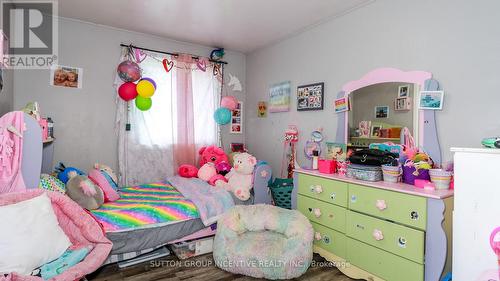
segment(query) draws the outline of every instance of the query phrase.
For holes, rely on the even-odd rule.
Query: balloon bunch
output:
[[[119,77],[125,82],[119,87],[118,92],[119,96],[125,101],[130,101],[135,99],[135,104],[138,109],[142,111],[148,111],[152,106],[152,100],[151,98],[154,94],[156,90],[156,84],[154,80],[150,78],[145,77],[141,78],[141,70],[138,64],[132,61],[127,60],[119,64],[117,70]],[[140,80],[136,83],[133,83],[138,80]]]
[[[223,96],[221,102],[221,107],[217,109],[214,113],[214,118],[216,123],[220,125],[224,125],[228,124],[231,120],[231,111],[236,109],[238,105],[238,100],[233,96]]]

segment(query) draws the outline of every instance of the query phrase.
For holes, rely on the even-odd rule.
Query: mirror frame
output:
[[[414,109],[418,122],[413,122],[418,126],[415,128],[416,134],[416,144],[426,152],[437,164],[441,164],[441,151],[439,143],[435,118],[436,110],[423,110],[418,108],[419,91],[431,91],[440,90],[438,81],[432,78],[432,73],[423,71],[410,71],[406,72],[395,68],[378,68],[368,73],[358,80],[354,80],[347,83],[343,86],[341,91],[337,94],[337,98],[348,98],[351,93],[361,88],[375,84],[391,82],[411,83],[417,85],[419,89],[414,91],[416,94],[414,97]],[[337,125],[336,142],[348,144],[348,116],[349,112],[345,111],[337,114]]]

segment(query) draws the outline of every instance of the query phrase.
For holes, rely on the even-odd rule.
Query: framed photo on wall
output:
[[[382,126],[378,126],[378,125],[376,126],[372,126],[371,129],[371,137],[377,138],[375,137],[381,137],[381,132]]]
[[[411,110],[411,98],[407,97],[403,97],[405,98],[396,98],[395,101],[395,111],[406,111]]]
[[[389,114],[389,106],[375,106],[375,118],[388,118]]]
[[[441,110],[443,106],[444,91],[422,91],[420,92],[419,103],[419,107],[420,109],[431,110]]]
[[[230,144],[231,150],[231,152],[246,152],[246,149],[244,143],[232,143]]]
[[[321,110],[323,110],[324,98],[324,82],[320,82],[322,83],[317,83],[313,84],[298,86],[297,89],[297,111]]]
[[[82,89],[83,70],[82,68],[72,67],[67,66],[53,65],[50,70],[50,85],[54,86],[70,88],[75,88]]]
[[[335,113],[337,113],[344,112],[349,110],[349,98],[347,97],[341,97],[343,98],[336,99],[334,102],[334,107]]]
[[[398,98],[400,98],[409,97],[410,85],[403,85],[398,87]]]
[[[243,120],[243,102],[239,101],[236,109],[231,112],[231,116],[230,131],[231,134],[242,134]]]
[[[288,112],[290,109],[290,103],[291,85],[290,81],[287,81],[270,86],[269,91],[269,106],[268,108],[270,113],[283,112]]]

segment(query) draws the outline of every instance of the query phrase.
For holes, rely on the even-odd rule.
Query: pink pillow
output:
[[[105,200],[105,202],[111,202],[115,201],[120,198],[119,194],[113,189],[105,177],[101,174],[100,170],[95,169],[91,169],[88,174],[88,177],[96,184],[101,188],[104,194]]]

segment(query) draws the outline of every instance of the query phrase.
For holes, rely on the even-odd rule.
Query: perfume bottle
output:
[[[314,150],[313,152],[312,163],[312,168],[313,170],[317,170],[318,168],[319,152],[318,150]]]

